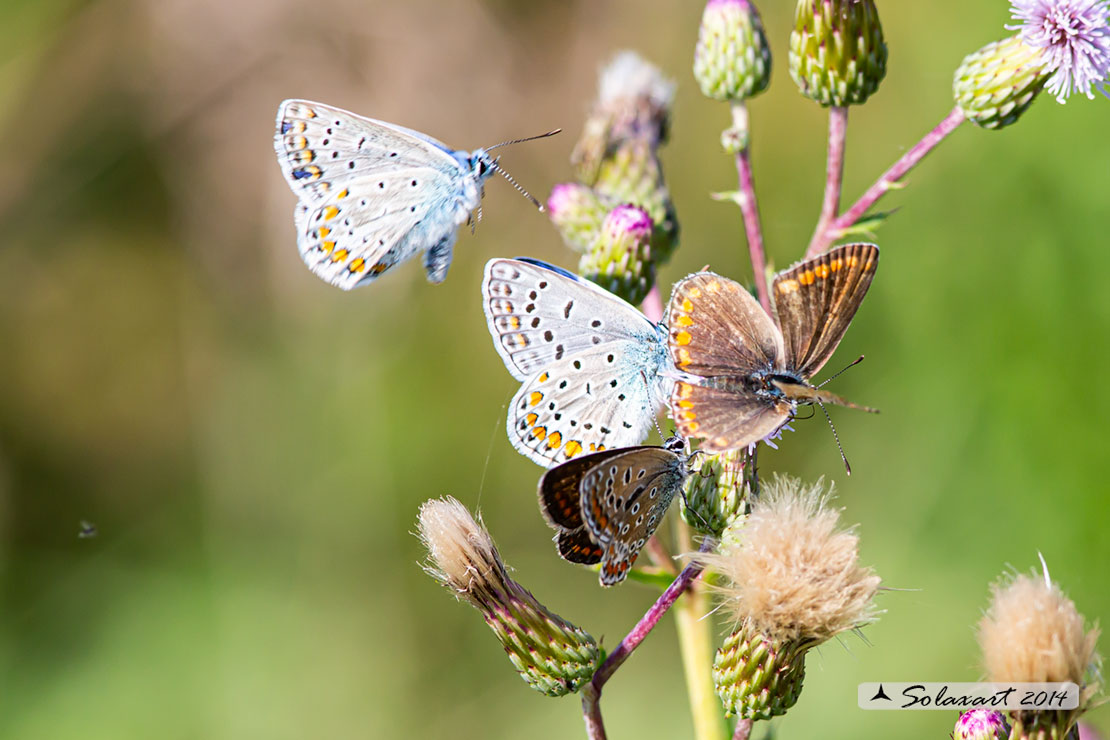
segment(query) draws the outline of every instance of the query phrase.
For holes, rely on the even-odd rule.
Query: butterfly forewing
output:
[[[754,298],[738,283],[711,272],[701,272],[686,278],[675,286],[669,305],[667,319],[671,358],[679,371],[707,377],[738,375],[757,368],[769,368],[780,363],[783,356],[782,336]]]
[[[602,550],[600,580],[603,586],[611,586],[623,580],[643,547],[661,523],[674,497],[686,478],[686,456],[668,449],[656,447],[640,447],[624,450],[610,458],[601,460],[586,473],[580,484],[582,517],[589,536]]]
[[[871,284],[879,260],[879,248],[872,244],[859,243],[840,246],[779,274],[775,280],[772,288],[777,316],[785,344],[786,368],[807,379],[818,372],[835,351]]]
[[[310,203],[327,198],[330,192],[350,180],[397,168],[418,167],[433,161],[440,167],[459,169],[459,165],[445,145],[420,133],[392,124],[363,117],[351,112],[320,103],[304,100],[286,100],[279,107],[276,124],[275,149],[284,174],[293,191]]]
[[[494,345],[511,374],[520,381],[526,380],[548,365],[587,350],[597,352],[608,351],[613,345],[630,342],[659,344],[658,329],[633,306],[591,282],[546,264],[528,260],[495,259],[487,262],[483,284],[483,306]]]

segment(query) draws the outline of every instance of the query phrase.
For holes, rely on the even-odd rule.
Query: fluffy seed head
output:
[[[872,600],[881,580],[871,569],[858,565],[858,538],[853,532],[838,528],[838,513],[827,505],[832,488],[827,491],[822,481],[805,487],[798,479],[780,477],[765,485],[761,497],[735,533],[726,532],[722,539],[738,543],[722,553],[699,555],[706,567],[723,575],[729,583],[719,588],[734,621],[747,623],[769,640],[801,640],[821,642],[839,633],[869,623],[878,616]]]
[[[1086,629],[1083,617],[1057,584],[1048,579],[1047,569],[1044,574],[1023,574],[1007,577],[993,586],[991,603],[979,624],[978,636],[988,680],[996,682],[1073,682],[1083,688],[1089,669],[1097,665],[1096,643],[1099,632],[1098,628]]]
[[[467,599],[477,605],[486,603],[488,594],[493,591],[506,591],[509,580],[505,567],[490,535],[460,502],[452,497],[426,501],[419,510],[418,533],[430,556],[430,561],[424,568],[432,577],[454,591],[458,597]]]

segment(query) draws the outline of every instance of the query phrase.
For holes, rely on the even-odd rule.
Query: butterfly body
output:
[[[667,330],[649,321],[635,307],[587,280],[539,261],[496,259],[487,263],[482,291],[487,322],[495,347],[512,376],[523,383],[509,404],[506,427],[509,440],[520,453],[544,467],[588,453],[637,444],[646,437],[659,410],[665,405],[675,373],[667,351]]]
[[[549,469],[539,481],[540,510],[550,526],[557,530],[556,542],[559,555],[568,561],[585,564],[601,563],[599,579],[603,586],[611,586],[624,579],[642,548],[657,529],[688,474],[685,440],[673,436],[663,447],[641,446],[608,450],[583,456]]]
[[[484,184],[497,165],[482,148],[469,152],[454,149],[422,133],[315,102],[288,99],[279,106],[274,146],[288,185],[300,199],[295,215],[299,251],[306,265],[321,278],[346,290],[371,282],[394,265],[422,252],[429,281],[439,283],[446,277],[458,228],[480,204]]]
[[[774,280],[775,314],[774,321],[741,285],[708,271],[693,275],[677,283],[668,308],[669,349],[681,378],[673,388],[669,404],[680,435],[704,439],[700,448],[713,453],[744,447],[773,433],[791,419],[798,404],[829,403],[861,408],[808,382],[833,354],[870,285],[878,260],[878,247],[868,244],[852,244],[838,247],[779,274]]]

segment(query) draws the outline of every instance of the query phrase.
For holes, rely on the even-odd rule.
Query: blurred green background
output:
[[[0,738],[583,737],[577,697],[551,701],[527,690],[478,616],[419,571],[415,519],[420,501],[449,493],[481,512],[518,579],[550,607],[614,645],[656,596],[633,583],[603,593],[592,574],[557,560],[534,499],[539,468],[513,452],[503,433],[504,407],[516,387],[490,344],[478,298],[482,265],[493,256],[531,255],[573,268],[576,261],[547,222],[503,182],[491,180],[477,237],[462,231],[448,282],[433,288],[413,261],[367,289],[345,294],[312,277],[296,255],[291,195],[272,154],[273,115],[283,97],[309,97],[415,128],[467,149],[563,126],[565,135],[505,150],[502,163],[538,196],[571,176],[567,158],[596,87],[596,69],[618,49],[638,49],[679,82],[671,139],[663,154],[682,227],[682,246],[662,275],[664,286],[702,265],[750,281],[738,211],[707,196],[735,186],[735,171],[717,144],[728,111],[699,95],[690,73],[700,2],[363,1],[9,0],[0,3],[0,118],[4,133],[0,209]],[[875,680],[974,680],[980,675],[973,631],[993,580],[1010,565],[1026,571],[1042,551],[1056,577],[1091,621],[1109,615],[1106,450],[1109,290],[1110,143],[1106,101],[1041,99],[1018,125],[998,133],[962,127],[880,206],[902,208],[878,234],[883,268],[831,368],[866,352],[868,361],[836,381],[835,391],[884,410],[880,416],[833,411],[855,474],[847,480],[823,420],[797,423],[780,451],[761,456],[762,469],[836,480],[846,522],[859,524],[864,559],[884,577],[881,622],[810,654],[805,694],[776,728],[781,738],[948,737],[953,714],[859,712],[855,684]],[[848,203],[951,108],[951,74],[964,55],[1006,34],[1008,3],[880,2],[891,62],[880,92],[850,117],[845,199]],[[826,115],[796,92],[785,67],[792,2],[761,4],[776,60],[771,91],[753,101],[754,162],[770,257],[781,267],[800,257],[821,204]],[[673,626],[668,618],[606,688],[603,710],[614,737],[691,737]],[[97,538],[78,538],[81,520],[97,524]],[[1089,716],[1106,733],[1110,709]]]

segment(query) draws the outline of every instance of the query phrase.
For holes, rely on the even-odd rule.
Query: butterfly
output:
[[[602,586],[611,586],[623,581],[640,551],[659,526],[673,499],[688,477],[686,441],[676,436],[668,439],[662,447],[642,446],[607,450],[583,456],[549,469],[540,479],[538,489],[541,511],[548,524],[558,532],[555,538],[559,555],[570,562],[586,564],[601,563],[599,579]]]
[[[483,306],[494,345],[510,373],[523,384],[510,402],[506,426],[509,439],[517,451],[543,467],[571,459],[580,454],[641,443],[647,435],[660,409],[664,406],[675,372],[667,354],[665,329],[650,322],[637,308],[589,281],[549,264],[527,259],[493,259],[486,264],[482,288]]]
[[[676,284],[667,311],[668,348],[677,369],[685,378],[675,383],[668,403],[679,435],[705,440],[698,447],[710,453],[742,448],[771,434],[791,419],[798,404],[829,403],[864,409],[807,382],[833,354],[873,280],[880,253],[876,245],[860,243],[840,246],[776,275],[772,287],[775,306],[774,322],[746,290],[733,281],[710,272],[697,273]]]
[[[300,198],[294,216],[300,254],[306,265],[321,279],[346,290],[371,282],[394,265],[424,251],[424,266],[430,282],[439,284],[446,278],[459,225],[470,221],[472,212],[480,206],[484,184],[493,172],[500,172],[514,183],[484,148],[468,152],[454,149],[422,133],[315,102],[288,99],[279,106],[274,143],[280,167],[293,192]]]

